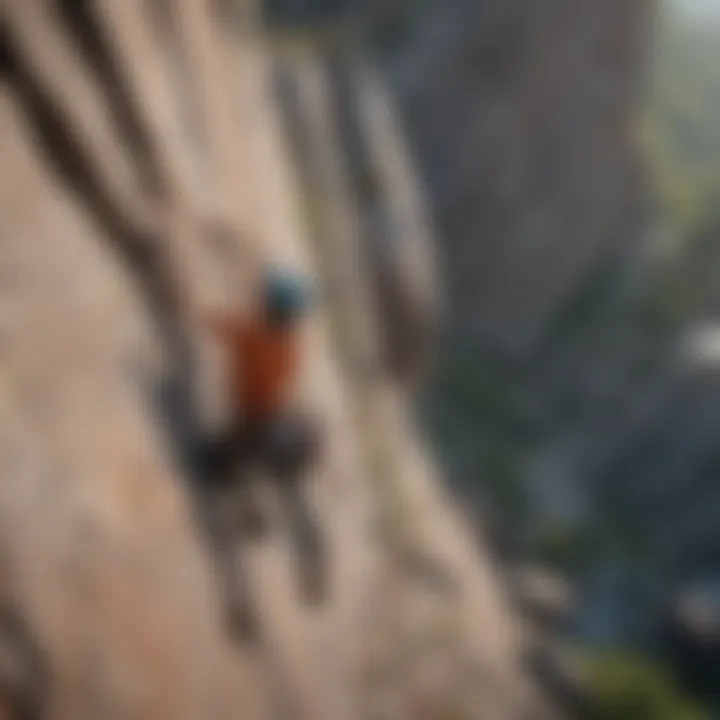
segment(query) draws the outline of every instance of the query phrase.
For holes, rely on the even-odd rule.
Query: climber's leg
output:
[[[219,597],[222,602],[224,615],[229,630],[236,640],[252,640],[257,637],[259,616],[253,602],[251,587],[244,564],[248,533],[247,510],[250,501],[247,483],[225,483],[200,487],[196,500],[200,503],[201,517],[211,553],[218,583]]]
[[[279,416],[268,429],[267,444],[264,448],[272,474],[279,485],[297,551],[302,595],[306,601],[314,604],[322,601],[327,593],[326,578],[327,571],[326,550],[319,524],[308,501],[306,482],[312,464],[319,453],[321,442],[321,433],[317,424],[311,416],[298,413]]]
[[[248,578],[247,569],[244,565],[246,547],[244,542],[236,536],[229,536],[218,549],[219,556],[221,589],[224,600],[227,623],[233,638],[239,641],[257,641],[260,627],[258,609],[253,605]]]
[[[309,502],[304,488],[298,484],[287,486],[284,495],[297,558],[301,596],[307,604],[316,605],[325,601],[329,591],[328,584],[329,565],[326,546],[320,524]]]
[[[253,501],[250,479],[256,457],[253,448],[257,448],[258,432],[256,428],[239,423],[224,432],[208,436],[199,448],[198,463],[201,483],[198,496],[216,567],[220,593],[229,630],[236,641],[256,641],[259,630],[259,614],[254,604],[244,562],[248,538],[262,534],[265,526]]]

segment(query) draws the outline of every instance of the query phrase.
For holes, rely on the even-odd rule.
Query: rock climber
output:
[[[303,324],[313,304],[313,290],[300,276],[286,269],[272,267],[264,274],[255,307],[247,314],[218,312],[204,313],[204,323],[217,342],[226,362],[232,416],[225,431],[204,441],[201,451],[203,476],[211,486],[220,487],[241,483],[257,468],[278,484],[293,524],[300,552],[302,589],[306,600],[319,601],[324,594],[323,550],[319,530],[307,506],[303,491],[303,481],[319,451],[320,431],[311,414],[298,410],[295,399],[302,357]]]
[[[315,454],[318,437],[310,417],[296,410],[293,403],[301,360],[302,324],[312,303],[312,293],[307,283],[289,270],[271,268],[263,279],[259,300],[249,314],[213,312],[205,314],[205,323],[218,343],[228,367],[231,405],[231,418],[228,430],[220,436],[209,440],[204,450],[208,477],[216,483],[232,482],[233,472],[238,463],[257,462],[264,464],[284,481],[288,481],[302,472]]]

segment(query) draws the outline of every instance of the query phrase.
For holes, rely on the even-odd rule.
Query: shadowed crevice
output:
[[[172,269],[162,251],[162,239],[151,231],[138,227],[120,210],[102,181],[93,159],[82,145],[70,122],[61,109],[47,95],[13,41],[11,33],[5,27],[2,37],[4,78],[11,89],[29,128],[58,186],[69,191],[88,213],[97,226],[100,234],[126,266],[135,281],[168,353],[170,366],[166,380],[166,393],[173,398],[173,412],[183,428],[183,441],[191,442],[196,432],[197,415],[194,399],[194,353],[192,343],[180,313],[182,291],[172,274]]]
[[[112,116],[120,133],[129,147],[131,156],[135,162],[139,163],[141,170],[140,176],[145,186],[145,190],[156,195],[162,195],[163,185],[159,169],[160,165],[135,104],[128,84],[111,50],[112,45],[96,15],[91,3],[86,0],[62,0],[58,3],[59,15],[68,32],[75,44],[85,56],[88,69],[97,77],[98,85],[106,95],[112,109]]]
[[[42,720],[47,717],[46,712],[50,680],[45,654],[38,640],[31,631],[27,620],[14,605],[5,603],[0,608],[0,716],[9,720]]]

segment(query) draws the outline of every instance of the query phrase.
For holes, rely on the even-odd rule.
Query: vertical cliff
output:
[[[393,78],[420,166],[430,187],[434,212],[443,234],[442,254],[452,294],[452,321],[461,331],[479,340],[487,351],[511,360],[526,358],[537,346],[562,308],[611,255],[622,252],[644,226],[644,190],[632,137],[632,125],[641,95],[651,11],[649,2],[525,2],[435,4],[413,25],[412,39],[390,51]]]
[[[344,42],[351,36],[391,88],[403,132],[424,187],[447,301],[444,309],[440,367],[429,393],[430,418],[455,487],[487,509],[501,549],[572,572],[586,593],[583,632],[615,642],[657,636],[679,592],[693,578],[717,575],[717,312],[717,223],[715,219],[717,154],[711,117],[717,96],[716,65],[708,49],[718,42],[711,25],[683,38],[669,29],[656,34],[658,3],[647,1],[491,0],[459,2],[276,2],[268,2],[273,17]],[[639,131],[655,152],[653,165],[638,143]],[[652,94],[653,69],[663,74],[661,92]],[[652,40],[661,46],[662,56],[653,67]],[[700,215],[705,221],[699,233],[686,229]],[[680,229],[667,222],[667,209],[679,215]],[[350,126],[363,113],[350,110]]]
[[[284,530],[248,549],[249,586],[263,613],[258,646],[232,646],[224,624],[213,549],[203,531],[208,521],[185,450],[200,426],[210,426],[224,385],[190,310],[193,305],[237,305],[248,299],[260,261],[273,258],[303,269],[326,287],[352,273],[353,245],[329,245],[341,255],[310,251],[300,213],[301,195],[288,159],[289,149],[271,92],[266,49],[252,22],[227,3],[108,2],[92,4],[29,0],[2,4],[3,37],[1,213],[5,222],[0,251],[0,435],[2,540],[0,714],[10,717],[249,718],[283,717],[336,720],[366,717],[380,707],[392,719],[453,712],[479,718],[490,704],[495,718],[518,718],[538,702],[522,667],[522,641],[487,555],[476,552],[469,529],[443,491],[392,383],[346,364],[327,318],[345,307],[341,323],[368,316],[367,338],[377,345],[378,331],[362,291],[367,279],[332,292],[309,330],[302,394],[320,416],[328,441],[308,488],[329,544],[330,602],[314,612],[298,602],[292,545]],[[324,192],[342,193],[343,174],[333,175],[336,160],[311,123]],[[380,439],[376,455],[364,436]],[[337,232],[348,228],[340,214]]]

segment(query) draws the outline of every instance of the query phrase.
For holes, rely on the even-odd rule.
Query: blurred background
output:
[[[481,583],[498,591],[497,611],[519,630],[523,654],[516,667],[548,703],[535,717],[610,720],[680,720],[720,718],[720,282],[720,0],[268,0],[254,4],[226,1],[213,4],[226,29],[256,22],[259,36],[233,35],[232,44],[259,43],[267,58],[269,92],[297,196],[298,215],[330,316],[330,333],[344,383],[363,397],[366,369],[389,369],[414,434],[434,464],[437,482],[482,551],[479,566],[493,568]],[[501,708],[483,691],[460,712],[455,703],[380,715],[343,713],[341,703],[301,717],[345,717],[518,719],[532,716]],[[260,155],[244,155],[232,191],[276,185]],[[9,141],[4,141],[3,214],[19,207]],[[4,238],[5,303],[24,297],[11,283],[20,245]],[[471,603],[461,634],[494,635],[496,621]],[[277,236],[285,231],[274,205],[261,199],[253,207],[263,220],[251,228]],[[354,513],[320,500],[321,514],[344,527]],[[199,197],[213,196],[204,170],[192,173]],[[383,433],[363,412],[354,435]],[[6,436],[5,458],[21,456],[17,434]],[[369,462],[364,482],[395,472]],[[356,554],[339,554],[339,572],[353,572]],[[173,132],[164,115],[154,111],[160,138]],[[332,661],[316,665],[321,696]],[[230,72],[231,83],[248,85],[251,71]],[[196,118],[185,145],[193,148],[203,123]],[[45,368],[50,359],[30,343],[28,352]],[[361,546],[339,527],[334,542]],[[314,665],[303,649],[291,669]],[[121,286],[107,307],[125,308]],[[255,118],[255,95],[247,94],[245,112]],[[47,387],[63,385],[59,362]],[[56,717],[115,717],[98,711]],[[375,592],[359,580],[350,595]],[[253,139],[254,124],[236,134]],[[37,248],[28,258],[52,258]],[[170,717],[160,713],[122,717]],[[183,100],[190,86],[177,85]]]
[[[353,76],[366,61],[391,99],[425,197],[444,298],[439,346],[433,374],[418,397],[419,413],[455,492],[474,510],[520,606],[535,619],[534,630],[544,636],[541,671],[553,673],[579,648],[597,664],[597,693],[635,694],[635,702],[602,717],[690,718],[692,700],[683,705],[683,693],[716,704],[720,680],[720,482],[718,285],[720,184],[720,4],[712,0],[623,1],[527,0],[355,2],[270,0],[264,11],[280,64],[291,54],[289,41],[317,45],[340,118],[374,102],[369,88]],[[352,121],[338,120],[357,194],[372,207],[367,165],[353,148]],[[291,62],[285,74],[302,74],[301,64]]]

